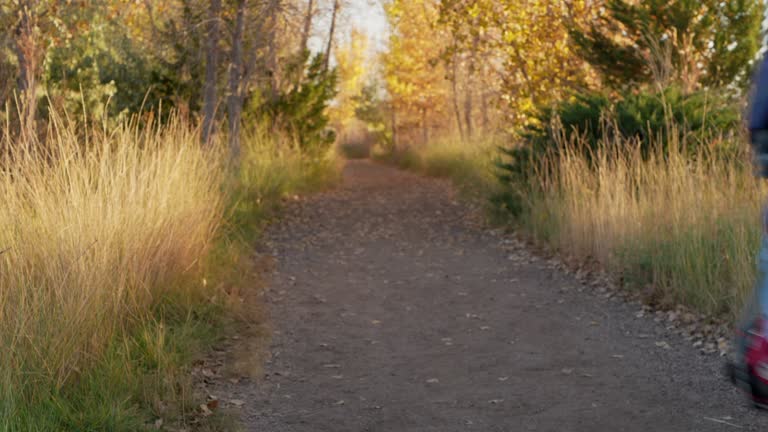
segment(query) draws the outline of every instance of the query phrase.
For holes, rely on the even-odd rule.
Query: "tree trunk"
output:
[[[308,40],[310,35],[314,13],[314,0],[308,0],[307,9],[306,14],[304,19],[304,23],[301,41],[301,52],[302,54],[308,51]]]
[[[231,60],[229,82],[229,91],[227,103],[228,112],[229,132],[230,156],[231,162],[236,165],[240,157],[240,126],[243,100],[241,95],[241,91],[243,72],[243,55],[242,50],[244,26],[246,7],[246,0],[238,0],[237,7],[235,28],[233,34]]]
[[[332,52],[333,43],[337,16],[340,6],[339,0],[334,0],[331,22],[328,41],[325,53],[325,63],[324,68],[326,71],[329,69],[331,52]]]
[[[490,124],[489,115],[489,100],[489,94],[487,89],[491,86],[487,85],[488,69],[487,63],[489,59],[484,58],[482,62],[481,89],[480,96],[481,110],[482,132],[488,132]]]
[[[465,122],[467,133],[467,138],[471,139],[474,133],[473,128],[473,121],[472,117],[473,105],[473,97],[474,99],[473,91],[472,78],[475,72],[476,62],[476,58],[479,42],[479,37],[476,35],[473,40],[472,49],[469,55],[469,61],[467,71],[465,86],[465,101],[464,110]]]
[[[466,129],[466,137],[468,140],[472,138],[474,133],[473,126],[472,114],[473,110],[473,97],[472,86],[468,82],[465,89],[464,112],[465,121]]]
[[[268,36],[267,43],[267,66],[269,70],[269,92],[271,101],[276,101],[280,93],[281,81],[281,73],[279,69],[277,41],[276,37],[278,22],[278,14],[281,8],[281,0],[272,0],[267,11],[267,16],[268,23],[263,30],[267,32]]]
[[[422,140],[424,145],[427,145],[429,141],[429,130],[427,122],[427,108],[425,107],[423,108],[422,109]]]
[[[37,98],[36,94],[37,78],[40,60],[40,46],[35,39],[34,30],[36,25],[31,6],[31,2],[27,0],[19,3],[19,21],[15,30],[15,39],[14,50],[17,58],[19,69],[19,74],[17,82],[19,98],[20,130],[20,138],[25,142],[34,137],[35,127],[35,119],[37,108]]]
[[[489,126],[488,103],[488,95],[486,91],[481,91],[481,108],[482,130],[483,132],[488,131]]]
[[[459,107],[457,83],[458,79],[457,72],[457,57],[455,52],[454,52],[451,59],[452,67],[452,75],[451,79],[452,93],[452,98],[453,106],[458,128],[462,142],[466,139],[462,123],[461,115]]]
[[[391,110],[392,143],[392,149],[396,151],[397,149],[398,140],[397,127],[397,119],[396,110],[394,106],[395,105],[392,105]]]
[[[206,73],[205,73],[202,135],[203,145],[209,145],[214,131],[215,114],[217,102],[216,91],[217,75],[219,51],[219,25],[221,9],[221,0],[211,0],[210,4],[208,22],[208,39],[206,57]]]

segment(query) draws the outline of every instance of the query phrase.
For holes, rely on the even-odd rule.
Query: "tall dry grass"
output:
[[[235,184],[231,189],[230,210],[227,215],[227,220],[238,229],[246,232],[255,230],[272,215],[283,199],[291,195],[315,191],[334,183],[340,178],[340,169],[333,150],[321,151],[303,151],[297,139],[290,134],[275,132],[267,123],[258,123],[248,126],[243,134],[243,153]]]
[[[467,141],[455,134],[437,138],[426,144],[409,146],[399,149],[375,149],[372,158],[396,165],[401,168],[417,171],[430,176],[446,178],[450,179],[465,196],[483,200],[489,200],[491,195],[497,191],[496,169],[495,165],[498,158],[498,148],[502,143],[499,136],[489,135],[478,135]]]
[[[629,284],[648,291],[655,301],[687,304],[709,314],[731,316],[737,312],[753,286],[755,274],[755,258],[759,245],[761,204],[766,196],[766,189],[752,175],[745,142],[740,156],[719,157],[715,150],[719,143],[698,151],[693,156],[684,153],[686,142],[668,142],[670,151],[643,157],[637,144],[629,140],[605,138],[595,152],[585,152],[583,142],[559,142],[562,151],[549,157],[546,165],[533,176],[527,188],[525,211],[520,223],[538,238],[544,239],[561,251],[582,258],[594,258],[625,278]]]
[[[122,125],[107,130],[96,127],[87,129],[68,119],[53,117],[40,142],[21,142],[6,135],[1,143],[0,172],[0,345],[0,415],[5,430],[19,427],[15,420],[26,409],[64,391],[104,358],[109,347],[123,343],[120,338],[152,317],[152,309],[168,296],[183,298],[203,288],[197,277],[222,223],[225,199],[220,155],[200,148],[197,132],[176,119],[163,126]]]

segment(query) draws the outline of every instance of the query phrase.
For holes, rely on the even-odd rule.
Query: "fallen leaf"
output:
[[[201,413],[204,417],[207,417],[213,414],[213,412],[208,408],[207,404],[200,404],[199,408]]]

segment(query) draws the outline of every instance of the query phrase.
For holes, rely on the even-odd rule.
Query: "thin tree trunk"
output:
[[[534,106],[538,106],[537,98],[536,89],[533,85],[533,83],[529,75],[525,60],[523,58],[517,46],[513,45],[512,48],[517,60],[517,65],[519,70],[523,76],[530,93],[530,97],[532,102]]]
[[[35,119],[37,108],[36,84],[40,58],[40,48],[34,36],[34,29],[35,25],[31,2],[27,0],[19,3],[19,21],[15,31],[15,44],[14,48],[19,68],[19,74],[17,82],[19,96],[20,132],[21,139],[25,142],[33,137],[35,128]]]
[[[269,84],[270,100],[275,101],[278,97],[280,92],[281,82],[281,73],[279,69],[277,41],[276,37],[278,22],[278,14],[281,8],[281,0],[272,0],[270,4],[267,13],[268,25],[262,30],[268,33],[267,46],[267,66],[269,70]]]
[[[457,124],[462,142],[466,139],[462,123],[461,115],[459,107],[457,83],[458,79],[457,72],[457,57],[455,52],[454,52],[451,59],[452,67],[452,75],[451,79],[452,93],[452,98],[453,106]]]
[[[327,71],[330,65],[330,58],[332,51],[337,16],[340,6],[339,0],[334,0],[334,2],[331,20],[331,24],[330,28],[328,41],[325,53],[325,62],[324,69]]]
[[[469,56],[469,60],[465,86],[465,100],[464,113],[467,132],[467,138],[471,139],[474,133],[472,114],[473,110],[473,98],[474,100],[472,79],[475,72],[479,42],[479,36],[475,35],[473,39],[472,48]]]
[[[203,144],[209,145],[214,131],[215,112],[217,103],[216,87],[219,51],[219,25],[221,9],[221,0],[211,0],[210,4],[208,22],[208,40],[206,56],[206,69],[204,89],[203,124],[202,136]]]
[[[464,113],[467,138],[468,140],[472,138],[474,134],[473,122],[472,118],[473,106],[473,96],[472,87],[468,81],[465,88]]]
[[[481,109],[482,132],[488,132],[490,124],[489,115],[489,94],[487,90],[489,86],[487,85],[488,69],[489,69],[487,65],[488,60],[486,56],[482,56],[485,58],[482,61],[482,73],[480,81],[481,83],[480,101],[481,105],[480,109]]]
[[[242,105],[241,89],[243,73],[243,55],[242,50],[243,40],[244,24],[246,9],[245,0],[238,0],[236,18],[235,29],[233,35],[231,60],[229,82],[229,91],[227,105],[228,110],[229,130],[230,158],[233,164],[237,164],[240,157],[240,129]]]
[[[397,126],[397,114],[394,105],[391,107],[392,139],[392,146],[393,150],[397,150],[398,139]]]
[[[150,23],[152,34],[152,38],[157,41],[158,35],[158,31],[156,22],[154,16],[154,11],[151,0],[144,0],[144,4],[147,11],[148,17]]]
[[[429,141],[429,131],[427,121],[427,108],[425,107],[423,108],[422,109],[422,140],[424,145],[427,145]]]
[[[262,73],[261,79],[265,78],[269,81],[268,95],[271,101],[277,97],[279,89],[279,72],[277,68],[277,54],[275,48],[275,39],[277,16],[281,7],[281,0],[271,0],[268,4],[259,10],[258,17],[250,21],[249,29],[252,33],[258,35],[251,49],[244,53],[242,83],[250,83],[253,76],[258,73]],[[267,68],[257,69],[257,61],[266,58]],[[266,57],[261,52],[266,46]],[[245,100],[245,94],[241,94],[241,100]],[[246,89],[241,85],[241,93]]]
[[[306,14],[304,19],[304,23],[301,41],[301,53],[307,52],[308,48],[308,41],[311,30],[314,13],[314,0],[308,0],[307,9]]]
[[[482,127],[482,131],[484,132],[488,131],[489,125],[488,102],[488,96],[487,92],[483,90],[481,93],[481,111]]]

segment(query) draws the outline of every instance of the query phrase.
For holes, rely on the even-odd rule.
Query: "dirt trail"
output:
[[[457,203],[448,184],[365,162],[352,162],[346,167],[344,184],[337,190],[309,198],[290,209],[287,219],[270,230],[268,243],[279,264],[268,298],[274,336],[264,380],[239,384],[234,396],[248,402],[244,409],[245,430],[262,432],[463,431],[695,431],[767,430],[768,416],[748,409],[742,397],[721,378],[721,358],[703,355],[651,319],[635,317],[640,306],[606,298],[583,289],[577,281],[527,253],[521,245],[481,227],[469,208]],[[656,345],[665,341],[671,348]]]

